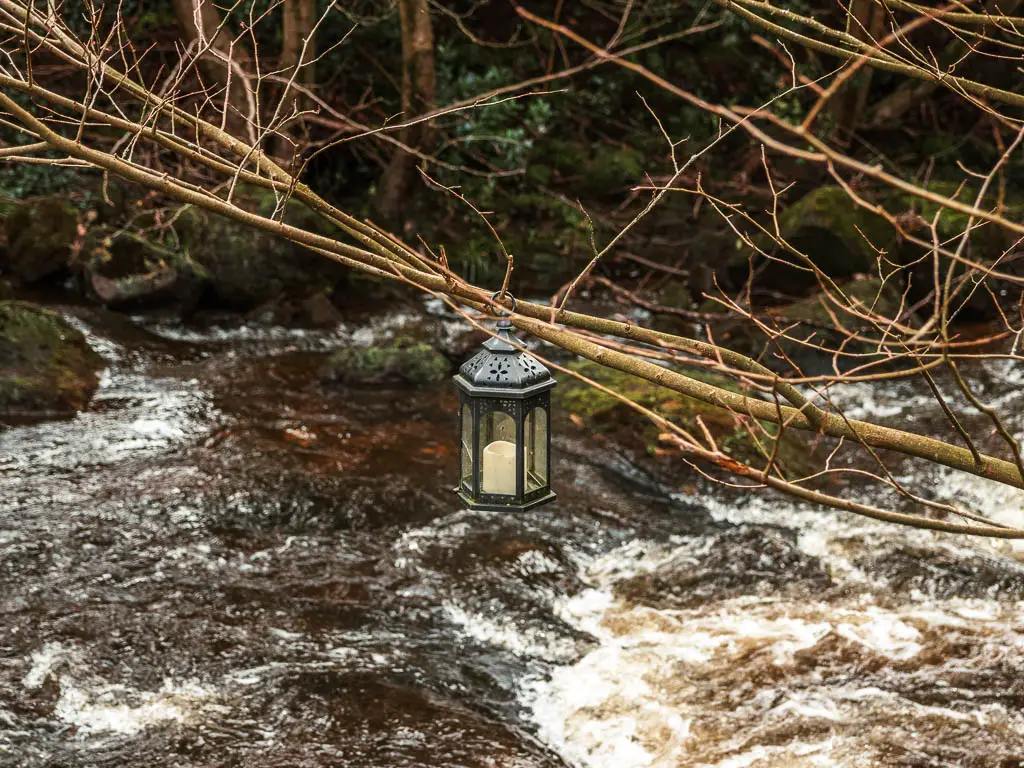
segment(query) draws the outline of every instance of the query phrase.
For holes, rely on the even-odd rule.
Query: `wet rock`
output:
[[[883,281],[877,277],[862,275],[839,285],[833,299],[820,292],[802,300],[767,310],[767,314],[775,319],[775,325],[781,329],[797,324],[792,335],[808,343],[800,343],[787,339],[777,339],[765,344],[765,336],[749,324],[736,326],[732,337],[746,345],[746,351],[770,363],[776,360],[791,360],[807,375],[834,372],[833,366],[844,368],[863,365],[879,347],[867,341],[851,340],[846,334],[836,331],[836,317],[847,332],[861,335],[868,339],[879,337],[878,326],[860,315],[876,315],[885,318],[898,318],[903,307],[902,291],[894,281]],[[858,358],[835,358],[829,350],[836,349],[849,353],[861,353]],[[914,317],[901,317],[901,323],[914,325]],[[743,334],[753,334],[754,338],[742,342]],[[784,370],[791,370],[789,362],[780,363]],[[852,311],[843,310],[836,302],[850,307]]]
[[[295,765],[325,765],[325,757],[345,758],[339,763],[352,768],[381,768],[385,766],[462,766],[466,768],[511,768],[529,765],[538,768],[553,768],[565,764],[521,730],[444,693],[404,680],[384,680],[371,673],[328,670],[289,674],[278,679],[250,705],[264,707],[263,719],[287,706],[290,710],[281,730],[293,743],[306,745],[289,763]]]
[[[585,361],[568,366],[596,382],[647,408],[652,408],[693,434],[702,434],[700,420],[724,452],[742,461],[765,461],[774,447],[776,426],[764,423],[764,433],[755,425],[745,426],[739,416],[625,373]],[[563,377],[559,387],[552,392],[554,412],[568,415],[572,421],[610,437],[614,441],[635,451],[657,454],[661,429],[617,398],[577,380]],[[777,465],[789,474],[802,474],[810,465],[810,445],[803,435],[788,429],[782,437],[776,457]],[[731,380],[702,369],[678,368],[687,376],[734,391],[739,391]],[[752,430],[758,436],[759,444],[751,435]]]
[[[491,336],[486,332],[476,328],[458,317],[421,314],[418,306],[411,315],[396,315],[395,318],[400,320],[400,324],[393,327],[374,329],[374,337],[390,342],[402,338],[412,342],[424,343],[436,349],[451,359],[458,366],[478,352],[480,346]]]
[[[23,683],[25,693],[22,700],[18,702],[18,708],[22,714],[38,717],[51,717],[61,695],[61,688],[59,677],[51,670],[39,681],[32,680],[28,683]]]
[[[450,492],[438,487],[428,487],[407,478],[388,478],[354,473],[314,474],[278,469],[263,463],[263,457],[257,457],[259,474],[245,475],[245,488],[216,489],[204,498],[204,507],[211,526],[218,531],[281,532],[292,534],[330,533],[349,530],[371,530],[410,521],[425,521],[442,515],[451,510]]]
[[[176,218],[174,227],[183,250],[206,271],[214,299],[227,308],[246,311],[283,297],[302,300],[321,291],[331,291],[341,286],[345,278],[345,270],[339,264],[284,239],[263,232],[239,222],[188,206]],[[293,199],[288,204],[284,213],[284,222],[309,230],[324,233],[328,229],[313,211]],[[265,216],[274,215],[277,203],[272,193],[260,188],[240,192],[239,206]]]
[[[854,561],[855,566],[886,583],[891,590],[901,593],[920,592],[935,598],[983,598],[1009,600],[1024,600],[1024,566],[999,555],[968,555],[961,551],[955,552],[913,547],[905,544],[869,554]]]
[[[901,295],[895,284],[891,282],[884,283],[879,278],[861,274],[857,279],[839,285],[842,296],[836,293],[835,298],[842,303],[844,295],[847,303],[860,310],[886,316],[893,316],[900,311]],[[779,316],[787,321],[802,321],[813,325],[827,327],[835,326],[830,312],[838,314],[842,318],[844,326],[851,330],[859,330],[870,327],[869,323],[839,310],[834,303],[825,296],[819,293],[808,298],[770,310],[769,314]]]
[[[321,380],[351,385],[361,385],[387,383],[391,384],[402,383],[413,385],[440,381],[450,375],[451,365],[447,358],[429,344],[412,340],[407,337],[399,337],[385,346],[350,347],[333,354],[327,360],[321,373]]]
[[[7,250],[0,253],[0,270],[18,282],[28,284],[61,272],[68,266],[73,254],[74,245],[79,235],[79,218],[77,213],[64,199],[54,197],[25,201],[6,218]]]
[[[0,422],[19,416],[70,414],[85,407],[98,385],[97,371],[103,367],[103,360],[88,344],[84,336],[57,314],[28,303],[8,301],[0,303]]]

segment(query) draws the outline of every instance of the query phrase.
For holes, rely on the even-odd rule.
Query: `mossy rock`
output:
[[[630,147],[601,145],[592,154],[586,144],[559,139],[547,138],[536,143],[528,164],[528,178],[535,183],[546,185],[559,177],[573,180],[576,185],[576,192],[583,196],[600,198],[615,195],[643,177],[643,159],[640,153]]]
[[[889,206],[917,216],[904,215],[905,226],[924,242],[931,242],[932,236],[927,227],[934,223],[939,241],[950,251],[957,251],[961,245],[961,238],[971,224],[969,215],[917,196],[902,193]],[[988,264],[998,263],[998,269],[1020,277],[1024,275],[1024,262],[1014,256],[1018,249],[1018,235],[999,226],[975,218],[962,254],[966,259]],[[958,317],[969,322],[997,318],[998,314],[987,290],[972,291]],[[940,195],[973,206],[978,187],[943,181],[931,181],[926,188]],[[1020,195],[1008,190],[999,213],[1002,217],[1013,222],[1024,222],[1024,202],[1020,202]],[[914,280],[920,286],[932,283],[932,260],[930,258],[911,266],[915,273]],[[909,257],[918,257],[926,251],[922,246],[912,246],[902,263],[910,263]],[[959,280],[969,268],[966,264],[954,264],[954,280]],[[980,207],[990,211],[994,204],[991,198]],[[998,279],[993,279],[992,283],[999,294]]]
[[[936,228],[940,241],[945,242],[962,235],[967,228],[971,218],[969,214],[945,207],[931,200],[911,194],[898,194],[892,204],[916,213],[920,217],[922,224],[935,222]],[[1000,227],[975,219],[970,236],[969,249],[977,252],[979,258],[993,260],[1017,240],[1017,235]],[[934,180],[923,186],[929,191],[968,205],[974,205],[978,188],[949,181]],[[1024,203],[1012,201],[1020,196],[1009,194],[1000,212],[1003,217],[1011,221],[1018,222],[1024,219]],[[930,241],[930,234],[924,229],[916,234],[926,241]],[[985,210],[992,209],[991,202],[980,206]]]
[[[760,442],[754,440],[734,414],[628,374],[587,361],[570,363],[570,368],[642,406],[654,410],[697,437],[703,435],[697,418],[702,421],[721,450],[734,458],[759,467],[765,464],[773,449],[777,427],[769,423],[762,423],[767,434],[762,433],[755,425],[750,425]],[[589,428],[608,435],[629,447],[653,454],[658,446],[661,430],[651,421],[615,397],[576,379],[563,377],[558,388],[553,391],[553,408],[562,414],[579,416]],[[779,466],[790,476],[804,474],[810,466],[810,449],[803,437],[790,430],[783,435],[776,458]],[[730,379],[696,368],[678,368],[679,372],[694,379],[733,391],[741,391]]]
[[[856,274],[877,272],[879,251],[891,252],[897,244],[897,232],[886,219],[855,204],[840,186],[822,186],[812,191],[785,209],[779,218],[780,232],[792,246],[809,257],[820,269],[834,279],[842,279]],[[786,274],[790,276],[797,274],[794,269],[785,269]]]
[[[226,308],[248,311],[280,298],[301,299],[322,291],[335,295],[346,277],[346,270],[335,262],[279,237],[261,231],[240,222],[192,207],[186,207],[177,216],[174,226],[181,250],[204,271],[215,299]],[[322,234],[333,234],[337,231],[299,201],[291,200],[286,207],[283,220],[289,224]],[[265,216],[275,214],[276,201],[271,191],[258,188],[238,191],[240,207]]]
[[[84,336],[59,315],[26,302],[4,301],[0,303],[0,424],[18,418],[71,414],[85,407],[98,385],[97,371],[104,366],[103,360],[88,344]]]
[[[78,234],[79,217],[74,208],[61,198],[51,197],[26,201],[16,208],[6,219],[7,249],[0,256],[0,270],[22,284],[33,283],[62,271],[69,265],[74,244]]]
[[[395,384],[422,384],[440,381],[450,375],[451,365],[448,359],[431,345],[401,336],[385,346],[349,347],[330,355],[322,370],[321,379],[348,385]]]

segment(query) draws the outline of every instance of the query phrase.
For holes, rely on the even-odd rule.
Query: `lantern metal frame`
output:
[[[495,335],[483,344],[484,349],[462,366],[453,380],[460,391],[459,414],[459,484],[454,490],[470,509],[490,511],[525,511],[555,500],[556,495],[551,489],[551,436],[550,391],[556,384],[547,368],[523,349],[520,341],[512,334],[512,323],[503,316],[498,322]],[[482,492],[484,441],[482,431],[483,422],[493,413],[502,413],[510,417],[515,427],[515,495]],[[543,439],[544,482],[532,490],[527,490],[527,441],[537,437],[526,435],[527,419],[536,417],[537,408],[542,411],[545,419]],[[467,450],[471,452],[468,481],[465,472]],[[467,413],[471,422],[468,431],[465,421]],[[540,447],[532,443],[531,448],[535,454]]]

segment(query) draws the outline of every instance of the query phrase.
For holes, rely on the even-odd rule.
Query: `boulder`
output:
[[[260,322],[309,328],[324,328],[336,326],[343,320],[341,313],[331,300],[330,290],[323,290],[298,300],[286,297],[272,300],[251,311],[247,317]]]
[[[0,424],[17,418],[71,414],[85,407],[98,385],[98,372],[104,365],[102,358],[91,348],[82,334],[56,313],[26,302],[4,301],[0,303]]]
[[[862,335],[867,338],[878,338],[880,334],[877,328],[868,320],[838,308],[836,304],[819,292],[807,298],[768,310],[766,314],[776,318],[775,325],[782,329],[798,322],[789,335],[805,339],[812,345],[822,345],[825,350],[786,339],[778,339],[767,344],[767,354],[763,354],[767,341],[766,337],[751,326],[738,326],[736,333],[749,332],[756,334],[756,342],[746,349],[741,342],[740,349],[754,356],[759,356],[770,368],[782,357],[795,362],[806,375],[832,374],[836,365],[842,370],[869,362],[871,353],[877,353],[877,346],[868,342],[848,339],[845,334],[834,329],[836,324],[831,311],[847,331]],[[895,318],[903,308],[902,293],[895,280],[882,281],[879,277],[860,275],[837,286],[852,306],[884,317]],[[860,354],[857,358],[841,357],[835,359],[829,350],[841,349],[846,352]],[[902,318],[903,324],[914,325],[914,318]],[[788,362],[780,365],[784,372],[792,369]]]
[[[75,242],[79,235],[79,214],[62,198],[50,197],[26,201],[17,207],[6,219],[5,226],[7,241],[7,250],[0,254],[0,271],[20,283],[29,284],[59,273],[67,268],[73,255]]]
[[[400,337],[382,346],[352,346],[332,354],[325,363],[321,373],[321,380],[349,385],[392,384],[407,384],[412,385],[436,382],[444,379],[451,373],[451,365],[448,359],[431,345],[404,337]]]

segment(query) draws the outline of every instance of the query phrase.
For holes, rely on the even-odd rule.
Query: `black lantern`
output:
[[[509,510],[524,511],[556,499],[550,487],[550,391],[556,384],[547,368],[525,351],[512,333],[512,324],[505,318],[498,322],[496,336],[485,342],[484,349],[462,366],[454,380],[460,391],[460,482],[456,490],[469,508],[494,511]]]

